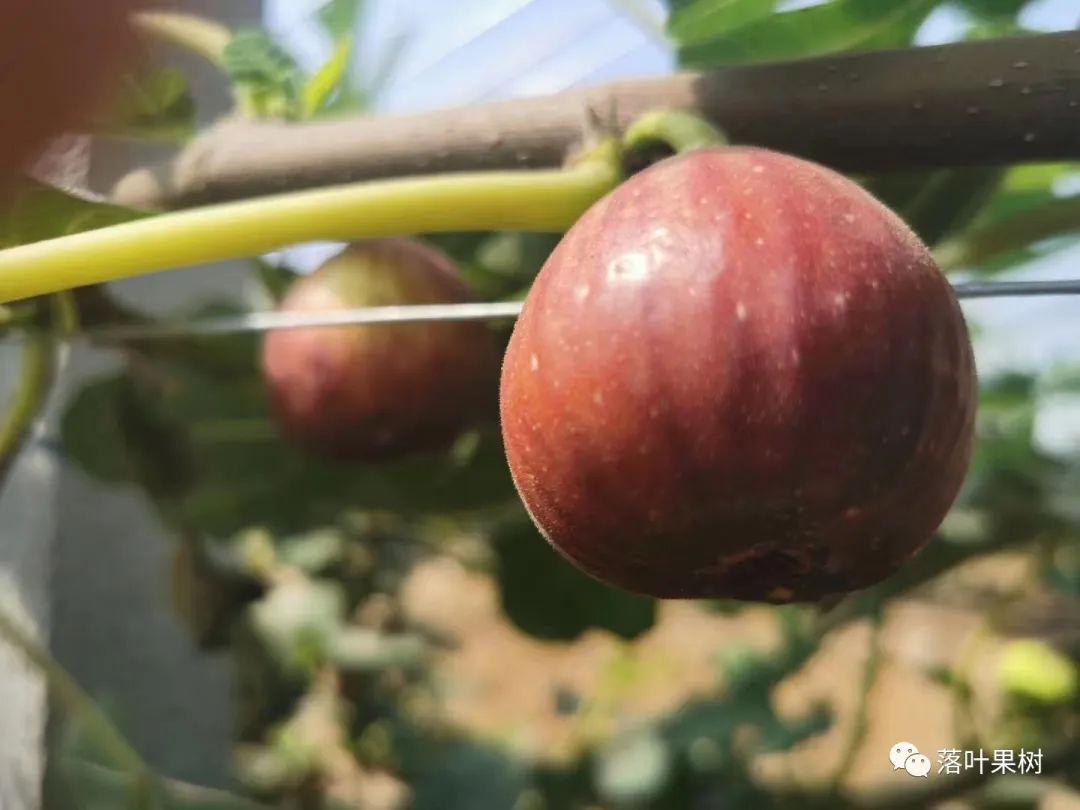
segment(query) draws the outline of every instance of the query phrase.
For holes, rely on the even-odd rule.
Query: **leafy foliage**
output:
[[[194,134],[196,126],[196,106],[183,74],[172,68],[157,68],[138,75],[128,76],[117,101],[106,117],[98,123],[97,130],[118,137],[169,142],[183,142]]]
[[[63,190],[38,181],[28,179],[23,182],[17,195],[0,212],[0,248],[36,242],[129,221],[139,218],[144,215],[73,190]]]

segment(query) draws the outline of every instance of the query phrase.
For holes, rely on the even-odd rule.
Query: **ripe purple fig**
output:
[[[497,409],[498,354],[492,332],[482,323],[452,323],[317,327],[272,331],[264,343],[263,368],[280,430],[286,438],[323,456],[360,460],[379,460],[416,451],[437,449],[450,443],[462,430]],[[411,239],[385,239],[353,244],[312,273],[291,285],[279,309],[291,313],[325,313],[347,308],[468,302],[474,298],[451,260],[435,248]]]
[[[969,335],[955,295],[927,249],[900,218],[849,179],[815,164],[760,148],[704,149],[669,158],[634,176],[592,207],[570,230],[542,268],[516,325],[503,365],[500,397],[503,437],[515,484],[536,525],[558,551],[593,577],[627,590],[664,598],[725,598],[779,603],[814,600],[870,586],[888,576],[929,542],[956,497],[969,465],[977,387]]]

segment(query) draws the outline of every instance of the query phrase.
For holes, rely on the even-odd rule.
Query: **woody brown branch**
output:
[[[113,196],[121,204],[150,209],[176,208],[368,179],[472,170],[559,166],[581,140],[589,114],[621,131],[646,111],[667,108],[696,111],[726,131],[733,142],[755,144],[806,157],[847,172],[890,171],[1080,158],[1080,33],[1066,33],[837,56],[614,83],[543,96],[408,115],[303,123],[228,121],[211,128],[167,164],[134,172],[119,182]]]

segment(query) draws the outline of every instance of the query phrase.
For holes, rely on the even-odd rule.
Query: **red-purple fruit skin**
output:
[[[156,4],[144,0],[3,0],[0,4],[0,107],[6,119],[0,130],[0,197],[7,190],[11,174],[23,170],[46,147],[49,140],[69,130],[82,131],[92,125],[92,118],[117,90],[123,73],[134,61],[137,45],[129,14]]]
[[[514,482],[534,522],[555,548],[587,573],[613,586],[662,598],[720,598],[769,602],[809,601],[866,587],[887,577],[928,543],[957,495],[970,460],[977,387],[969,335],[955,295],[923,244],[898,217],[853,182],[819,165],[761,149],[732,147],[697,151],[667,159],[634,176],[590,209],[559,243],[531,289],[505,355],[500,392],[502,431]]]
[[[447,445],[467,426],[496,411],[498,355],[492,332],[482,323],[450,323],[324,327],[280,330],[269,334],[263,347],[263,369],[280,432],[289,440],[325,457],[354,460],[380,460]],[[323,313],[353,307],[470,302],[475,299],[451,260],[435,248],[412,239],[382,239],[354,244],[290,287],[278,310],[291,313]]]

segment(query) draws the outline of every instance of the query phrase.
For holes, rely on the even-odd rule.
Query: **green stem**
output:
[[[724,146],[728,141],[724,134],[705,119],[693,114],[676,110],[663,110],[644,114],[629,126],[624,135],[624,144],[627,149],[634,150],[658,141],[666,144],[679,153],[712,146]]]
[[[33,325],[24,332],[22,358],[17,388],[0,427],[0,481],[4,480],[46,403],[56,374],[57,356],[57,338],[75,330],[73,304],[68,296],[58,296],[49,301],[51,326]]]
[[[0,637],[17,650],[45,677],[52,693],[69,712],[80,719],[94,739],[115,766],[129,774],[137,785],[148,785],[152,783],[152,773],[147,766],[108,717],[70,675],[51,658],[19,625],[6,611],[0,609]]]
[[[362,183],[270,196],[171,213],[0,251],[0,303],[72,288],[210,262],[251,257],[305,242],[342,241],[423,233],[486,230],[562,231],[619,182],[621,174],[613,143],[599,147],[594,157],[562,170],[468,173],[405,178]]]
[[[219,68],[224,68],[224,51],[232,39],[232,32],[226,27],[214,21],[194,15],[170,12],[141,12],[133,16],[133,23],[138,29],[199,55]]]
[[[864,664],[857,703],[854,712],[851,729],[832,779],[831,788],[833,793],[839,794],[843,786],[844,780],[853,769],[857,757],[865,740],[869,727],[870,696],[877,678],[883,656],[882,639],[881,639],[884,620],[882,611],[878,609],[871,614],[870,637],[868,644],[867,656]]]

